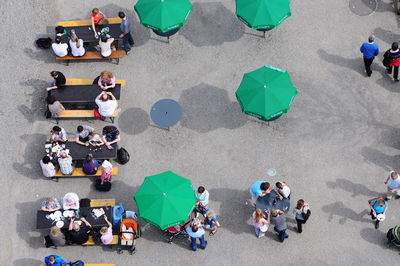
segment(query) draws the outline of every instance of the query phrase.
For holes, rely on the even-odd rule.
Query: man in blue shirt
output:
[[[55,255],[50,255],[46,257],[45,257],[44,261],[45,265],[55,266],[59,266],[68,265],[68,263],[59,256]]]
[[[122,20],[120,25],[121,35],[120,33],[120,38],[123,38],[124,49],[127,55],[128,55],[131,49],[131,45],[132,47],[134,44],[134,42],[130,32],[130,23],[127,17],[124,12],[120,11],[118,14],[119,18],[123,19]]]
[[[251,195],[251,201],[254,206],[256,205],[256,200],[257,202],[258,197],[262,197],[266,195],[271,192],[272,188],[270,185],[270,183],[265,181],[258,181],[254,183],[253,183],[249,190],[249,191]]]
[[[370,77],[372,73],[371,66],[372,63],[376,55],[377,56],[379,54],[379,50],[378,45],[374,43],[374,41],[375,37],[372,35],[368,37],[368,42],[364,42],[360,48],[360,50],[363,55],[364,62],[366,71],[368,77]]]

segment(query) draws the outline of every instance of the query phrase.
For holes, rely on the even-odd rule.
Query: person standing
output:
[[[378,197],[376,198],[375,198],[368,200],[369,206],[370,204],[371,208],[370,214],[373,221],[375,221],[375,229],[378,229],[379,227],[379,222],[384,220],[385,219],[385,215],[388,205],[388,204],[382,197]]]
[[[297,229],[298,233],[302,233],[302,225],[306,223],[311,214],[311,212],[309,208],[309,204],[307,203],[302,199],[301,199],[297,201],[297,203],[296,208],[293,210],[297,224]]]
[[[393,42],[391,48],[387,53],[387,57],[389,58],[389,67],[387,67],[387,72],[391,75],[393,71],[393,77],[395,82],[399,82],[398,75],[400,63],[400,54],[399,45],[397,42]]]
[[[191,239],[191,249],[194,251],[198,250],[197,249],[197,239],[201,240],[200,241],[200,247],[201,249],[205,249],[207,245],[207,241],[205,241],[204,236],[205,232],[201,225],[195,224],[190,227],[186,228],[186,230]]]
[[[134,41],[130,32],[130,22],[124,12],[120,11],[118,14],[119,18],[123,19],[122,20],[120,25],[121,35],[120,33],[120,38],[123,38],[124,49],[127,55],[130,53],[131,47],[132,46],[134,45]]]
[[[359,51],[363,54],[363,58],[366,72],[368,77],[370,77],[372,73],[371,66],[372,63],[375,57],[379,54],[379,50],[378,46],[374,41],[375,38],[374,35],[370,35],[368,39],[368,42],[364,42],[361,46]]]
[[[103,25],[108,23],[107,19],[105,14],[97,8],[93,8],[91,13],[90,16],[91,23],[94,34],[94,36],[97,40],[98,36],[96,28],[97,25]]]
[[[199,213],[200,213],[204,215],[204,217],[208,210],[209,194],[209,192],[203,187],[205,186],[199,186],[197,190],[196,192],[195,190],[195,196],[197,201],[196,204],[195,213],[196,211],[196,216],[197,218]]]
[[[254,183],[253,183],[251,187],[249,189],[250,195],[251,193],[251,202],[254,207],[256,204],[256,202],[259,197],[263,197],[272,191],[272,187],[271,187],[269,182],[263,181],[258,181]]]
[[[395,171],[390,171],[388,176],[385,182],[384,182],[387,186],[386,200],[390,200],[394,195],[396,198],[400,197],[400,179],[398,173]]]
[[[257,210],[253,212],[252,217],[253,221],[253,225],[255,229],[255,233],[258,238],[260,238],[264,236],[267,231],[269,227],[270,221],[270,214],[268,210],[267,212],[268,216],[268,220],[267,220],[265,215],[262,211],[261,209],[257,209]]]
[[[279,234],[279,238],[281,242],[284,242],[285,239],[289,237],[288,236],[286,232],[287,229],[286,216],[283,211],[279,210],[272,209],[271,214],[271,224],[273,224],[275,225],[274,230]]]
[[[285,198],[290,200],[291,191],[287,184],[289,184],[286,182],[277,182],[276,184],[276,188],[275,190],[277,194],[277,197],[281,200]]]

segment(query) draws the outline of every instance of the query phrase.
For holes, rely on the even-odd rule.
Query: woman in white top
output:
[[[83,45],[83,41],[82,39],[78,39],[77,35],[74,32],[71,36],[69,43],[69,44],[71,48],[71,52],[74,57],[79,57],[84,55],[86,51]]]
[[[57,36],[55,40],[55,43],[52,44],[52,49],[55,54],[59,57],[63,57],[67,55],[68,53],[68,44],[64,43],[61,43],[61,37]]]
[[[113,43],[114,39],[115,38],[108,38],[108,36],[104,35],[102,35],[100,40],[99,43],[101,55],[104,57],[109,57],[112,53],[111,44]]]

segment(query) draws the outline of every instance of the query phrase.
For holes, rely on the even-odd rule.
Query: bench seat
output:
[[[92,84],[94,79],[85,79],[69,78],[71,79],[66,79],[66,84],[67,86],[78,85],[90,85]],[[126,80],[116,80],[115,83],[117,84],[121,84],[121,87],[124,87],[126,84]]]
[[[101,263],[101,264],[84,263],[84,266],[117,266],[114,264],[105,264]],[[46,266],[46,265],[42,263],[40,266]]]
[[[55,176],[60,177],[81,177],[85,176],[96,177],[100,177],[102,172],[102,168],[99,168],[96,173],[92,175],[88,175],[84,173],[82,168],[75,168],[72,174],[73,175],[63,175],[59,170],[57,171]],[[118,167],[113,167],[112,175],[117,175],[118,173]]]
[[[59,121],[59,119],[66,118],[95,118],[94,115],[94,110],[65,110],[57,117],[52,117],[56,119],[57,125]],[[112,123],[114,123],[114,118],[118,116],[119,114],[120,109],[118,108],[111,117],[107,117],[110,118]]]
[[[94,207],[111,206],[115,206],[116,202],[116,200],[114,199],[91,199],[90,203],[90,207]]]
[[[119,63],[119,59],[124,57],[126,54],[124,50],[115,50],[117,51],[112,51],[112,54],[108,57],[103,57],[99,51],[86,51],[86,52],[83,56],[77,57],[75,57],[70,54],[67,55],[63,57],[56,57],[56,60],[67,60],[67,64],[72,60],[96,60],[115,59],[117,60],[117,64]]]
[[[67,21],[61,21],[56,24],[59,26],[67,27],[86,26],[91,26],[91,20],[89,19],[85,20],[81,20]],[[108,22],[108,24],[120,24],[122,20],[118,17],[113,17],[111,18],[107,18]]]

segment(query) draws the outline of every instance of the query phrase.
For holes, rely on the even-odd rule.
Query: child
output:
[[[208,234],[211,236],[214,235],[217,231],[218,227],[220,227],[220,223],[217,220],[216,213],[212,210],[211,209],[207,211],[205,220],[204,221],[205,227],[206,229],[210,229],[212,231]]]

